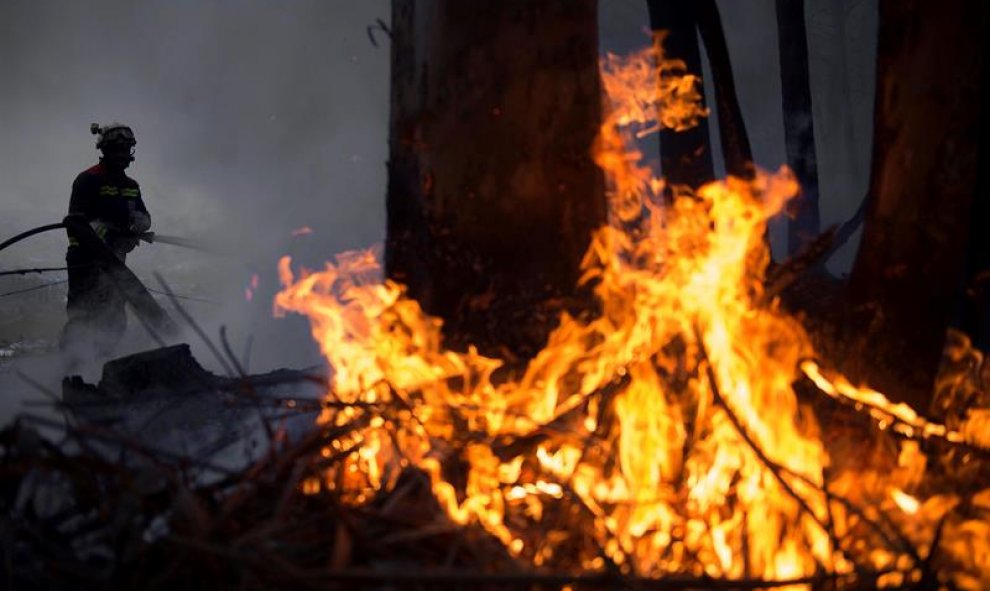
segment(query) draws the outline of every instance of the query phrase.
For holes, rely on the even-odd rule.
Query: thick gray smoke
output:
[[[140,182],[157,232],[208,238],[238,253],[236,258],[211,257],[166,246],[140,246],[127,261],[142,278],[158,270],[181,292],[222,302],[222,306],[188,303],[212,333],[225,320],[238,340],[256,329],[255,351],[271,353],[268,364],[302,364],[316,359],[294,360],[302,352],[287,332],[267,330],[276,259],[287,252],[310,266],[318,266],[333,252],[371,244],[383,238],[388,89],[388,42],[378,31],[379,49],[370,44],[366,27],[389,14],[388,1],[335,2],[294,0],[289,2],[202,0],[172,2],[11,0],[0,4],[0,75],[5,84],[0,100],[0,168],[3,235],[60,219],[65,214],[72,178],[98,159],[88,124],[118,120],[132,125],[138,137],[137,159],[128,172]],[[29,240],[2,253],[2,267],[59,265],[64,257],[65,235],[54,233]],[[244,290],[255,272],[261,281],[252,303],[245,302]],[[311,235],[292,237],[293,228],[312,227]],[[300,342],[309,341],[308,334],[295,328]]]
[[[369,40],[368,26],[390,17],[389,0],[214,0],[132,1],[6,0],[0,4],[0,240],[27,228],[59,220],[65,215],[72,178],[98,160],[89,123],[119,121],[132,125],[138,137],[136,160],[129,173],[140,182],[157,232],[211,240],[237,256],[219,257],[161,245],[142,245],[128,259],[129,266],[153,288],[152,272],[160,271],[178,293],[212,301],[183,303],[212,336],[225,323],[238,354],[253,334],[252,371],[282,366],[301,367],[320,361],[303,318],[272,319],[271,299],[277,288],[275,264],[284,253],[308,267],[318,267],[336,252],[373,245],[383,239],[388,123],[388,36],[376,29],[377,48]],[[809,3],[809,24],[824,224],[842,221],[852,213],[865,189],[871,117],[875,0]],[[758,165],[774,169],[785,161],[772,0],[732,0],[720,2],[743,110]],[[56,340],[64,319],[64,283],[0,300],[0,349],[13,342]],[[602,49],[624,52],[646,43],[647,12],[644,0],[600,0]],[[28,240],[0,254],[0,269],[63,265],[65,234],[51,233]],[[19,398],[11,395],[12,371],[0,368],[0,423],[5,423]],[[65,278],[59,275],[0,278],[0,294]],[[133,319],[121,354],[150,344]],[[197,357],[209,368],[217,366],[194,337],[189,337]],[[245,293],[255,273],[260,281],[249,302]],[[305,225],[313,234],[291,235]]]
[[[375,33],[379,47],[372,46],[366,28],[380,18],[389,21],[388,0],[335,1],[183,0],[173,2],[8,0],[0,4],[0,180],[0,240],[30,227],[60,220],[66,213],[72,178],[98,160],[89,123],[119,121],[132,125],[139,141],[130,173],[140,183],[157,232],[209,239],[236,253],[236,257],[216,257],[162,245],[141,245],[128,259],[129,266],[153,288],[152,272],[161,272],[178,293],[209,299],[217,303],[183,302],[212,336],[225,323],[238,354],[253,333],[252,370],[281,366],[302,367],[320,360],[304,320],[272,320],[271,298],[277,287],[275,265],[280,255],[291,254],[301,263],[316,268],[338,251],[372,245],[384,237],[384,196],[388,103],[389,42],[380,30]],[[23,338],[56,340],[64,319],[64,284],[0,300],[0,347]],[[64,265],[65,235],[55,232],[26,240],[0,254],[1,269]],[[22,278],[0,277],[0,293],[65,278],[60,274]],[[142,330],[132,318],[129,338],[141,347]],[[249,303],[244,292],[256,272],[260,282]],[[211,365],[210,355],[190,339],[204,364]],[[293,229],[309,225],[314,233],[293,238]],[[11,395],[1,404],[6,419]],[[17,382],[7,374],[3,384]]]

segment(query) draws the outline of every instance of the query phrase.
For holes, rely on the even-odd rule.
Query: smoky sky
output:
[[[158,270],[178,292],[212,300],[185,304],[210,334],[225,323],[237,349],[253,336],[256,369],[313,364],[320,358],[302,318],[272,320],[271,299],[277,288],[275,264],[284,253],[312,269],[342,250],[371,246],[384,239],[390,51],[385,33],[374,31],[377,47],[369,40],[368,26],[390,18],[389,0],[97,0],[2,0],[0,12],[0,239],[34,226],[57,221],[65,214],[72,178],[98,160],[89,123],[119,121],[133,126],[137,137],[136,161],[129,172],[140,183],[157,232],[210,240],[236,256],[213,256],[161,245],[138,247],[127,263],[144,280]],[[865,191],[871,133],[876,0],[807,2],[811,69],[824,225],[840,222],[852,214]],[[758,165],[776,170],[785,160],[773,0],[722,0],[721,8],[738,94]],[[600,0],[601,49],[624,52],[646,44],[647,10],[643,0]],[[64,259],[65,235],[54,233],[33,238],[0,254],[0,268],[59,265]],[[47,315],[61,314],[63,285],[16,303],[27,314],[34,302],[48,302]],[[260,283],[248,302],[245,291],[256,273]],[[840,271],[849,265],[849,249],[833,265]],[[313,234],[292,237],[293,229],[309,226]],[[0,343],[16,338],[0,324]],[[0,294],[16,284],[3,282]]]
[[[380,18],[388,20],[390,8],[387,0],[335,1],[178,0],[170,2],[6,0],[0,4],[0,122],[0,168],[3,235],[58,220],[65,214],[72,178],[98,160],[89,123],[119,121],[133,126],[137,137],[136,160],[128,172],[140,183],[157,232],[213,240],[238,257],[213,257],[165,246],[140,246],[127,263],[143,278],[158,270],[181,291],[208,297],[224,305],[188,304],[213,330],[223,320],[243,335],[271,317],[270,298],[275,286],[275,262],[287,252],[309,266],[317,266],[336,252],[380,242],[384,234],[384,194],[388,107],[388,42],[379,31],[377,48],[370,42],[366,28]],[[4,252],[1,267],[60,264],[64,257],[65,235],[54,233],[33,238]],[[288,351],[270,363],[297,365],[292,335],[277,331],[256,339],[258,350]],[[255,272],[262,280],[255,298],[248,304],[243,292]],[[291,231],[308,225],[314,233],[293,238]],[[309,338],[304,326],[299,340]]]

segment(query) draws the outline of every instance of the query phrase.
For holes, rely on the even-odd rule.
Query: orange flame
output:
[[[767,223],[799,189],[789,170],[758,174],[750,181],[731,178],[702,187],[696,194],[680,191],[670,208],[657,205],[663,185],[631,146],[635,136],[662,128],[684,129],[706,114],[699,104],[698,78],[684,73],[683,63],[664,59],[658,44],[627,59],[611,55],[602,60],[602,81],[612,103],[592,152],[607,177],[612,224],[597,231],[583,261],[583,281],[593,283],[603,311],[593,320],[566,315],[519,379],[497,383],[492,374],[502,364],[471,349],[463,353],[443,349],[439,320],[427,316],[397,282],[383,280],[372,251],[344,253],[320,272],[293,272],[288,256],[278,264],[283,291],[276,296],[275,311],[307,314],[315,338],[333,369],[328,396],[351,406],[326,408],[317,421],[325,426],[355,423],[362,427],[323,455],[355,449],[325,475],[324,486],[357,503],[394,484],[400,471],[415,466],[429,475],[435,495],[453,522],[481,525],[515,554],[540,565],[598,569],[610,561],[626,572],[648,576],[679,572],[717,577],[786,579],[825,570],[844,574],[854,568],[847,549],[837,547],[828,530],[849,531],[822,491],[828,460],[813,417],[800,408],[791,383],[805,374],[829,392],[852,396],[852,387],[840,379],[828,380],[809,359],[814,354],[802,326],[773,305],[761,305],[762,281],[770,257],[763,238]],[[910,428],[937,431],[938,427],[893,408]],[[885,488],[883,496],[911,506],[906,493]],[[447,468],[456,463],[464,478],[452,478]],[[635,220],[636,232],[622,230]]]

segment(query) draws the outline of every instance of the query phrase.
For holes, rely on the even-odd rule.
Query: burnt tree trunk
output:
[[[730,58],[719,11],[715,0],[680,0],[686,3],[691,2],[696,15],[700,34],[706,50],[712,74],[721,147],[727,173],[736,177],[749,178],[754,174],[752,151],[740,106],[736,92]]]
[[[708,119],[701,119],[697,126],[681,131],[664,128],[659,133],[659,142],[662,173],[670,185],[685,185],[695,189],[715,178],[712,156]],[[697,22],[693,3],[675,0],[647,0],[651,29],[655,32],[666,32],[662,47],[666,58],[683,60],[688,73],[700,76],[702,71],[701,53],[698,41]]]
[[[978,348],[985,351],[990,350],[990,232],[987,227],[990,222],[990,177],[987,173],[990,169],[990,112],[985,103],[990,95],[990,59],[983,62],[982,97],[984,107],[981,115],[980,134],[982,141],[978,170],[982,172],[977,180],[975,200],[970,217],[970,238],[959,322],[959,328],[968,334]],[[983,52],[990,52],[990,41],[984,39]]]
[[[665,53],[668,57],[684,60],[688,73],[699,75],[702,70],[698,33],[704,43],[712,73],[714,92],[715,113],[718,118],[720,142],[727,173],[732,175],[746,178],[752,176],[752,151],[736,92],[730,59],[718,8],[714,0],[647,0],[651,27],[655,31],[667,31],[663,46]],[[659,135],[662,174],[672,185],[687,185],[695,188],[714,179],[709,130],[707,120],[702,120],[698,126],[681,132],[662,130]]]
[[[980,189],[971,218],[970,234],[971,240],[967,261],[967,267],[958,322],[958,328],[968,334],[976,347],[985,351],[990,350],[990,232],[987,225],[990,220],[990,190],[984,173],[980,181]],[[990,170],[990,158],[984,155],[982,171]]]
[[[448,346],[459,347],[474,343],[484,352],[507,357],[528,357],[541,347],[558,312],[575,294],[579,265],[593,230],[606,221],[603,177],[589,155],[601,119],[601,93],[598,72],[596,0],[510,0],[498,2],[466,2],[462,0],[393,0],[390,148],[387,206],[386,276],[404,284],[426,311],[443,319]]]
[[[856,343],[842,365],[849,374],[926,413],[928,409],[945,333],[960,288],[976,188],[981,141],[980,122],[987,27],[987,10],[985,0],[951,0],[935,3],[925,0],[881,0],[873,161],[870,189],[872,196],[867,212],[861,248],[853,267],[849,289],[849,325]]]
[[[790,203],[787,249],[789,255],[794,255],[809,245],[820,234],[819,197],[818,176],[811,94],[804,0],[776,0],[776,11],[782,95],[782,105],[788,166],[793,170],[801,188],[801,194]]]

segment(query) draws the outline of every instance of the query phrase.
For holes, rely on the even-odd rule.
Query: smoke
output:
[[[0,179],[0,237],[62,218],[74,176],[98,160],[89,123],[121,121],[133,126],[137,137],[136,159],[128,173],[140,183],[156,232],[207,239],[237,256],[213,256],[163,245],[142,245],[130,256],[127,264],[153,288],[152,272],[160,271],[178,293],[209,299],[217,303],[183,302],[211,336],[225,323],[239,349],[253,332],[255,367],[300,366],[317,361],[306,327],[298,322],[272,320],[270,305],[278,256],[289,253],[306,266],[318,266],[335,252],[380,242],[384,235],[384,196],[388,106],[388,43],[380,33],[376,49],[365,31],[378,17],[388,21],[390,10],[387,0],[364,0],[360,2],[189,0],[171,2],[12,0],[0,4],[0,74],[5,90],[0,96]],[[32,238],[0,254],[0,268],[64,265],[65,236],[57,232]],[[254,273],[260,278],[252,301],[246,301],[244,291]],[[0,335],[1,343],[31,330],[22,326]],[[1,277],[0,293],[24,284]],[[46,307],[46,316],[63,313],[60,301]],[[313,234],[292,237],[293,228],[311,226]],[[64,292],[64,285],[37,292]]]

